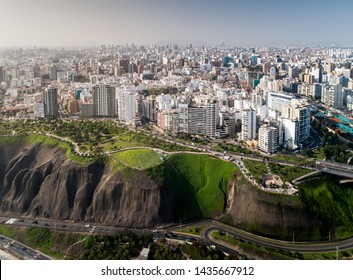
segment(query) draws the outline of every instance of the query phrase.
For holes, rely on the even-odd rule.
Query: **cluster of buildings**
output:
[[[203,137],[215,138],[232,137],[268,153],[275,153],[280,146],[292,150],[305,146],[310,139],[311,103],[320,103],[328,109],[343,112],[349,117],[353,109],[353,53],[352,49],[300,48],[254,48],[206,47],[194,48],[190,45],[182,47],[175,45],[142,47],[132,46],[105,46],[76,50],[51,50],[47,49],[23,50],[3,50],[0,63],[0,84],[4,93],[0,99],[1,113],[6,116],[21,117],[54,117],[59,115],[87,118],[92,117],[104,117],[115,118],[126,125],[137,125],[147,122],[151,122],[170,134],[186,133]]]

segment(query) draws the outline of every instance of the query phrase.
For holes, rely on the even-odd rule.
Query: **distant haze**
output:
[[[316,0],[300,0],[294,1],[262,0],[244,1],[232,0],[182,0],[176,1],[162,0],[12,0],[0,0],[0,47],[23,46],[73,46],[134,43],[138,45],[144,44],[175,43],[183,44],[190,43],[197,45],[221,44],[223,42],[228,45],[268,45],[272,46],[326,44],[353,45],[352,29],[353,23],[353,1],[349,0],[334,1]]]

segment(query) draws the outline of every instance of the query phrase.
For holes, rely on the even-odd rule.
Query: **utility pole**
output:
[[[338,260],[339,257],[338,256],[339,249],[337,245],[336,248],[336,259]]]

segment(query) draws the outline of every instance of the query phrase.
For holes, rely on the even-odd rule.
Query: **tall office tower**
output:
[[[51,66],[50,68],[49,77],[50,75],[50,80],[57,80],[57,74],[58,70],[56,66],[54,65],[55,66]]]
[[[142,108],[142,116],[146,118],[148,120],[152,122],[155,122],[157,119],[156,101],[156,97],[154,96],[148,96],[144,101],[143,99]]]
[[[284,106],[282,112],[282,117],[293,120],[297,120],[298,122],[298,142],[301,143],[305,142],[310,136],[310,111],[309,106],[303,105],[294,104],[289,106]]]
[[[0,67],[0,83],[5,81],[5,78],[4,71],[3,67]]]
[[[137,73],[137,65],[134,63],[130,63],[128,66],[128,73],[132,74]]]
[[[291,66],[291,67],[288,68],[288,76],[293,79],[298,78],[299,78],[299,74],[303,71],[300,68]]]
[[[320,84],[314,84],[312,87],[312,97],[316,99],[317,100],[321,99],[322,91],[322,85]]]
[[[259,149],[267,153],[271,154],[277,151],[278,143],[278,128],[272,127],[270,127],[266,125],[262,125],[259,129]]]
[[[242,123],[241,140],[244,141],[245,141],[257,138],[256,137],[256,111],[251,109],[243,110]]]
[[[44,92],[44,113],[45,117],[54,117],[58,115],[58,101],[57,88],[52,86],[49,86]]]
[[[117,88],[116,94],[118,117],[119,121],[127,123],[131,123],[135,120],[136,114],[136,100],[135,93],[131,91],[129,91],[125,89],[119,89]]]
[[[122,67],[122,68],[124,72],[124,73],[128,73],[129,71],[129,60],[127,59],[119,59],[118,62],[118,66]]]
[[[34,78],[38,78],[41,77],[41,71],[40,66],[37,65],[33,67],[34,73]]]
[[[112,117],[116,115],[116,107],[115,88],[109,85],[103,84],[99,84],[101,85],[95,85],[93,88],[93,95],[92,93],[93,101],[93,115],[95,116],[99,116]]]

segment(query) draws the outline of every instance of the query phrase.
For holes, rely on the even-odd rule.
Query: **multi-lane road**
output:
[[[212,238],[212,232],[219,231],[242,240],[255,244],[266,247],[292,251],[305,252],[332,252],[353,249],[353,238],[341,241],[333,242],[320,242],[308,243],[291,241],[291,242],[266,238],[232,227],[220,223],[212,220],[206,220],[193,223],[183,224],[172,227],[157,230],[143,229],[129,229],[136,233],[152,234],[154,238],[160,238],[165,237],[185,241],[198,241],[206,245],[213,246],[229,254],[239,254],[233,245],[218,241]],[[11,219],[2,217],[2,220],[6,219],[11,221],[11,225],[29,227],[39,227],[63,231],[107,235],[112,235],[124,229],[122,228],[99,225],[68,223],[49,221],[41,221],[26,219]],[[8,252],[24,259],[49,259],[49,257],[14,240],[1,236],[1,243]],[[203,225],[205,228],[199,237],[193,235],[177,232],[181,228],[190,227]]]
[[[25,245],[14,240],[1,235],[0,236],[0,250],[1,250],[9,254],[21,259],[34,260],[47,260],[51,258],[47,256],[40,252]]]

